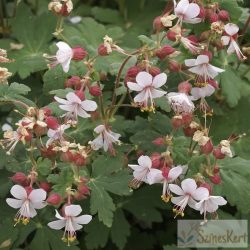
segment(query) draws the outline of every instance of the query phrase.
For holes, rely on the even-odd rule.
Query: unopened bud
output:
[[[72,47],[73,53],[73,57],[72,59],[76,61],[80,61],[84,59],[88,53],[87,52],[84,48],[80,47],[74,47],[73,49]]]
[[[102,94],[102,90],[101,90],[100,86],[96,85],[95,86],[91,86],[89,89],[89,93],[93,96],[97,97],[101,95]]]
[[[47,125],[48,128],[51,129],[55,130],[59,127],[59,123],[57,119],[58,118],[56,118],[52,116],[48,116],[45,121]]]
[[[160,58],[160,60],[166,59],[165,58],[169,55],[170,55],[175,52],[175,50],[172,46],[168,45],[166,45],[156,51],[155,53],[158,58]]]
[[[59,194],[55,193],[53,194],[52,194],[48,197],[47,202],[48,203],[55,206],[59,205],[62,201],[62,198]]]

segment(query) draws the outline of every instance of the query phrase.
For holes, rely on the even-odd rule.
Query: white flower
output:
[[[225,155],[229,157],[232,157],[233,156],[230,146],[230,141],[226,140],[222,140],[220,143],[221,147],[221,153],[223,153]]]
[[[198,59],[186,59],[185,61],[185,65],[192,68],[187,69],[189,70],[189,71],[198,75],[202,77],[205,82],[206,83],[210,78],[214,79],[219,73],[224,72],[224,70],[220,68],[214,66],[210,64],[209,63],[209,57],[206,55],[200,55],[196,58]]]
[[[189,178],[184,180],[181,183],[181,187],[175,184],[169,184],[169,187],[170,191],[180,196],[178,197],[172,197],[171,201],[175,204],[175,206],[173,210],[176,214],[176,216],[179,215],[184,216],[184,210],[187,205],[190,207],[195,209],[196,200],[198,201],[206,199],[209,195],[209,192],[207,188],[201,187],[197,188],[197,184],[196,184],[195,180]]]
[[[53,221],[49,223],[48,224],[49,227],[56,230],[61,230],[59,229],[65,228],[64,234],[62,239],[68,243],[68,245],[76,239],[76,231],[81,229],[82,228],[82,224],[87,224],[92,220],[92,216],[90,215],[84,215],[78,216],[82,211],[81,207],[78,205],[69,205],[65,207],[65,216],[63,217],[59,214],[57,210],[56,209],[56,214],[55,216],[60,220]]]
[[[127,84],[128,88],[138,92],[140,93],[135,96],[134,101],[142,105],[142,110],[151,111],[155,110],[154,109],[154,103],[153,99],[158,98],[163,96],[167,92],[160,90],[158,90],[158,88],[165,84],[167,80],[167,75],[164,73],[159,74],[153,78],[153,76],[147,72],[143,71],[143,72],[138,73],[136,77],[136,82],[138,83],[128,82]]]
[[[67,114],[71,117],[73,117],[73,120],[77,121],[77,117],[79,116],[83,118],[87,118],[91,116],[91,115],[86,112],[89,111],[94,111],[97,109],[97,105],[95,101],[87,100],[82,101],[75,93],[71,92],[66,95],[66,100],[58,97],[56,96],[53,98],[60,104],[59,107],[63,110],[67,111],[69,112],[65,115],[67,116]]]
[[[120,134],[116,133],[115,133],[109,129],[104,125],[98,125],[94,130],[95,133],[100,134],[94,140],[89,142],[93,150],[98,150],[101,148],[103,148],[106,153],[108,150],[112,153],[114,153],[113,144],[114,143],[120,145],[120,143],[121,143],[119,139],[121,136]]]
[[[171,92],[167,94],[167,97],[171,106],[175,113],[181,114],[184,113],[191,113],[194,111],[195,107],[193,103],[190,99],[191,98],[184,93],[172,92]]]
[[[27,194],[26,189],[19,185],[15,185],[11,188],[10,192],[16,199],[11,198],[7,198],[6,201],[8,205],[16,209],[19,209],[15,217],[15,222],[17,223],[21,222],[26,225],[29,221],[30,218],[32,218],[37,215],[37,213],[35,209],[40,209],[46,206],[45,200],[46,198],[46,192],[42,189],[35,189],[30,192],[30,194]]]
[[[207,86],[201,87],[193,87],[191,90],[191,99],[195,101],[195,100],[202,99],[206,97],[210,96],[215,92],[215,88],[209,84],[205,85]]]
[[[214,213],[221,205],[225,205],[227,202],[223,197],[219,196],[208,196],[208,197],[195,204],[195,209],[200,211],[200,214],[203,214],[204,212],[204,220],[206,220],[206,214],[207,212],[212,213]]]
[[[174,7],[175,15],[179,17],[180,21],[182,21],[188,23],[193,23],[193,24],[201,22],[201,18],[197,18],[200,12],[200,8],[198,4],[194,3],[189,3],[189,0],[181,0],[177,5],[175,0],[174,0]]]
[[[60,141],[58,142],[63,143],[64,141],[64,131],[70,127],[70,125],[66,125],[65,124],[61,125],[56,129],[55,130],[51,129],[48,130],[47,135],[49,138],[49,139],[46,144],[46,148],[47,147],[53,143],[55,141]]]
[[[247,59],[246,58],[241,51],[239,46],[235,40],[235,35],[236,37],[239,30],[239,28],[236,24],[230,23],[229,23],[224,26],[224,30],[228,34],[221,37],[221,40],[224,46],[229,45],[228,50],[227,48],[227,53],[230,54],[234,53],[235,52],[239,59],[243,60]]]
[[[189,39],[182,36],[180,36],[180,41],[183,45],[186,48],[193,54],[201,53],[200,52],[201,50],[205,48],[201,45],[190,40]]]
[[[151,184],[155,183],[155,175],[162,172],[160,170],[153,168],[152,167],[152,162],[149,156],[140,156],[138,159],[138,165],[129,164],[128,166],[132,169],[134,170],[133,173],[134,179],[131,183],[136,185],[133,185],[137,187],[142,183],[140,182],[144,182],[151,185]]]
[[[174,181],[181,175],[183,170],[182,166],[178,166],[171,168],[167,167],[163,167],[162,170],[160,170],[156,169],[155,171],[151,172],[151,182],[156,183],[163,183],[162,197],[161,195],[161,197],[163,201],[168,202],[171,197],[171,195],[168,184]]]

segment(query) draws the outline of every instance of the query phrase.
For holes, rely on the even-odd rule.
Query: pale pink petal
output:
[[[75,93],[71,92],[70,92],[66,95],[66,99],[70,102],[72,103],[76,103],[81,104],[82,101],[81,100]]]
[[[238,33],[239,29],[239,28],[236,24],[230,23],[229,23],[225,25],[224,28],[227,34],[231,36],[232,36]]]
[[[190,178],[188,178],[186,179],[181,182],[181,186],[184,192],[184,193],[188,193],[191,194],[196,190],[197,186],[196,182],[194,182],[196,181]]]
[[[203,93],[204,97],[209,96],[210,96],[215,92],[215,88],[209,84],[207,86],[202,88],[204,95]]]
[[[191,196],[188,201],[188,206],[194,209],[196,209],[196,205],[197,203],[194,199],[193,200]]]
[[[206,199],[208,200],[205,200],[204,206],[204,210],[205,210],[210,213],[212,213],[216,211],[219,207],[219,206],[210,199]]]
[[[74,105],[68,104],[66,105],[59,105],[59,108],[65,111],[72,112],[76,109],[75,108]]]
[[[23,203],[23,200],[20,200],[11,198],[7,198],[6,201],[9,206],[16,209],[21,207]]]
[[[97,109],[97,105],[95,101],[88,100],[84,100],[83,102],[82,100],[81,106],[84,110],[89,111],[95,111]]]
[[[184,195],[184,192],[183,191],[178,185],[174,184],[169,184],[169,187],[170,191],[178,195]]]
[[[136,77],[136,82],[142,87],[148,86],[152,84],[152,77],[153,79],[152,75],[145,71],[138,73]]]
[[[202,200],[206,199],[209,195],[209,193],[208,189],[203,187],[200,187],[198,188],[192,192],[190,192],[190,193],[194,199],[199,201]]]
[[[14,197],[18,199],[23,200],[27,198],[27,194],[26,190],[21,186],[19,185],[15,185],[11,188],[10,192],[13,196]]]
[[[178,166],[176,167],[175,167],[171,169],[170,170],[168,176],[168,181],[171,182],[177,179],[182,173],[182,168]]]
[[[167,80],[167,75],[164,73],[162,73],[157,75],[153,78],[153,82],[152,85],[154,88],[158,88],[165,84]]]
[[[223,197],[219,196],[210,196],[209,199],[211,199],[212,202],[218,205],[223,205],[227,204],[227,202]]]
[[[151,168],[152,166],[152,162],[150,158],[151,157],[145,156],[140,156],[138,160],[139,165],[146,168]]]
[[[68,205],[70,206],[66,206],[65,209],[65,215],[68,216],[74,216],[74,217],[79,215],[81,213],[82,209],[80,205]]]
[[[73,49],[71,49],[71,48],[67,43],[60,41],[61,42],[57,42],[56,45],[57,46],[59,50],[67,52]]]
[[[151,168],[151,169],[147,175],[147,182],[150,186],[151,185],[155,183],[159,183],[159,180],[163,180],[162,173],[159,169],[157,169]]]
[[[92,220],[92,216],[90,215],[81,215],[81,216],[73,218],[74,222],[78,223],[79,224],[87,224]]]
[[[184,61],[186,66],[191,67],[195,65],[196,59],[187,59]]]
[[[203,76],[204,74],[205,73],[202,65],[197,65],[199,66],[192,67],[187,70],[189,71],[196,74]]]
[[[136,83],[131,82],[127,82],[127,85],[130,90],[136,91],[140,92],[138,91],[142,91],[143,87]]]
[[[199,15],[200,11],[200,7],[197,5],[199,4],[191,3],[188,6],[188,7],[185,12],[185,19],[188,18],[186,19],[191,19],[197,17]]]
[[[66,105],[71,103],[67,100],[60,98],[56,96],[54,96],[54,98],[58,103],[62,104],[66,104]]]
[[[230,37],[228,36],[222,36],[221,39],[222,43],[224,46],[228,45],[230,41]]]
[[[48,226],[53,229],[58,230],[62,229],[64,226],[65,228],[66,222],[65,220],[55,220],[57,221],[53,221],[49,223],[48,222]]]
[[[148,183],[147,182],[147,175],[149,171],[149,170],[150,169],[141,167],[137,169],[133,172],[133,177],[138,180],[141,181]]]
[[[196,24],[197,23],[199,23],[203,20],[200,18],[196,18],[188,19],[190,18],[186,18],[183,20],[187,23]]]
[[[80,107],[77,109],[77,115],[83,118],[87,118],[92,116],[85,111],[85,110]]]
[[[133,164],[128,164],[128,165],[131,169],[135,170],[139,167],[141,166]]]
[[[227,50],[227,52],[229,55],[235,52],[235,48],[233,42],[231,42]]]
[[[152,89],[151,92],[152,98],[158,98],[163,96],[168,92],[164,91],[155,89]]]
[[[45,200],[46,199],[46,195],[47,195],[46,191],[42,189],[36,189],[32,190],[28,197],[29,199],[32,203],[41,202]]]
[[[195,209],[200,211],[200,214],[203,214],[204,212],[204,207],[206,200],[201,200],[201,201],[195,204]]]
[[[212,78],[214,78],[220,73],[224,72],[225,70],[222,69],[209,64],[207,68],[208,75]]]
[[[185,196],[181,196],[177,197],[173,197],[171,198],[171,202],[176,205],[180,204],[180,203],[184,198],[185,200]]]
[[[95,150],[97,150],[103,147],[103,137],[101,133],[99,136],[94,139],[94,140],[90,142],[91,147]]]
[[[56,214],[55,217],[59,219],[60,220],[64,220],[64,217],[61,216],[57,210],[55,210]]]
[[[31,202],[31,203],[35,210],[36,209],[41,209],[45,207],[47,205],[46,202]]]
[[[206,64],[209,62],[209,57],[206,55],[199,55],[196,60],[195,65]]]
[[[178,15],[179,14],[184,14],[187,9],[189,5],[189,1],[187,0],[180,0],[175,9],[175,13]]]
[[[101,125],[97,126],[94,130],[95,133],[101,133],[105,130],[105,126],[104,125]]]
[[[75,231],[82,229],[83,226],[79,224],[77,224],[74,220],[73,218],[72,223],[72,227],[74,228],[74,232]]]
[[[61,63],[61,65],[63,69],[63,70],[66,74],[69,70],[71,59],[70,57],[69,59]]]
[[[136,103],[145,102],[143,101],[147,100],[148,97],[147,92],[148,91],[144,90],[143,91],[136,95],[134,99],[134,100]]]

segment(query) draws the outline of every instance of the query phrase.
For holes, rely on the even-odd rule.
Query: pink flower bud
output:
[[[137,74],[141,71],[140,67],[136,66],[134,66],[130,67],[127,71],[126,74],[128,77],[132,77],[132,78],[137,76]]]
[[[80,61],[84,59],[88,53],[87,52],[84,48],[77,46],[79,47],[75,47],[71,50],[73,50],[73,57],[72,59],[76,61]]]
[[[62,197],[58,194],[56,193],[54,193],[50,195],[47,199],[47,203],[48,203],[55,206],[59,205],[62,201]]]
[[[190,41],[194,43],[198,43],[199,41],[199,39],[194,35],[190,35],[186,37],[190,40]]]
[[[48,107],[43,107],[42,109],[44,113],[45,116],[51,116],[52,114],[52,110]]]
[[[65,85],[64,83],[65,88],[74,88],[79,89],[81,86],[81,78],[78,76],[73,76],[71,77],[65,81]]]
[[[66,2],[64,3],[63,4],[61,8],[60,13],[61,15],[66,17],[67,16],[71,13],[68,12],[68,8]]]
[[[86,196],[78,191],[76,193],[75,191],[74,198],[75,200],[80,201],[86,198]]]
[[[176,41],[176,37],[177,33],[173,31],[169,30],[166,35],[166,36],[170,41],[174,41],[175,42]]]
[[[201,183],[199,187],[203,187],[208,189],[210,195],[212,193],[212,189],[211,185],[207,184],[209,183],[203,182],[205,183]]]
[[[193,137],[194,133],[198,130],[196,128],[186,127],[185,128],[184,126],[183,131],[186,137]]]
[[[28,196],[32,191],[34,189],[30,186],[26,186],[25,189],[27,193]]]
[[[51,185],[47,182],[40,182],[39,187],[43,189],[47,192],[50,192],[51,190]]]
[[[153,144],[157,146],[161,146],[165,144],[165,142],[164,138],[160,137],[159,137],[152,141]]]
[[[154,77],[162,72],[161,71],[158,67],[150,67],[149,69],[149,73]]]
[[[157,50],[156,51],[155,53],[158,58],[160,58],[160,60],[162,60],[166,58],[166,56],[170,55],[175,52],[175,50],[172,46],[168,45],[166,45],[161,48]]]
[[[85,100],[85,96],[84,92],[80,90],[76,90],[75,93],[82,101]]]
[[[215,184],[221,184],[221,178],[219,174],[215,174],[215,175],[209,177],[210,181]]]
[[[189,94],[192,88],[192,86],[188,81],[184,81],[184,82],[179,83],[178,87],[178,91],[182,93]]]
[[[56,129],[59,127],[59,123],[57,119],[58,118],[56,118],[52,116],[48,116],[45,121],[47,125],[48,128],[51,129],[55,130]]]
[[[161,21],[161,16],[157,16],[153,21],[153,26],[154,30],[159,32],[160,31],[164,28],[164,27]]]
[[[86,164],[86,160],[82,155],[78,154],[77,154],[75,155],[74,156],[74,160],[73,158],[74,163],[78,166],[84,166]]]
[[[31,141],[33,137],[31,132],[30,131],[26,131],[28,132],[28,136],[27,134],[24,138],[26,142],[30,142]]]
[[[218,174],[220,171],[220,169],[218,165],[215,165],[213,171],[214,174]]]
[[[105,44],[100,44],[98,48],[98,55],[103,56],[107,56],[108,55],[107,48],[103,45]]]
[[[169,60],[169,65],[168,66],[170,71],[175,72],[179,72],[181,70],[181,66],[177,61],[171,60],[170,62]]]
[[[224,10],[220,10],[222,11],[219,11],[218,15],[220,20],[223,21],[229,21],[229,15],[228,11]]]
[[[178,117],[176,116],[172,118],[171,121],[172,126],[174,130],[177,130],[183,126],[183,124],[182,117]]]
[[[90,190],[89,190],[88,186],[84,185],[85,184],[80,184],[77,188],[80,193],[84,195],[85,195],[85,196],[90,194]]]
[[[15,183],[19,184],[23,186],[28,185],[28,179],[26,175],[24,173],[20,172],[16,172],[12,177],[9,178]]]
[[[46,147],[42,147],[41,150],[41,156],[44,158],[53,159],[55,158],[57,153],[55,153],[57,152],[51,149],[54,147],[50,146],[48,148]]]
[[[219,147],[215,148],[214,147],[213,154],[216,159],[224,159],[225,157],[225,153],[224,155],[221,151],[221,148]]]
[[[64,162],[72,162],[74,160],[74,156],[71,151],[65,151],[67,152],[62,152],[60,155],[60,160]]]
[[[97,85],[93,86],[92,85],[89,89],[89,93],[93,96],[97,97],[101,95],[102,93],[102,92],[101,88]]]
[[[152,162],[152,167],[155,168],[160,168],[161,159],[160,161],[161,157],[161,154],[157,152],[153,152],[155,153],[152,153],[150,157]]]
[[[198,16],[200,18],[204,19],[205,17],[205,8],[200,6],[200,12]]]
[[[190,113],[186,113],[188,114],[183,114],[182,117],[182,124],[185,126],[190,126],[188,125],[192,122],[193,118],[193,115]]]
[[[209,21],[210,23],[217,22],[219,19],[218,15],[215,13],[211,14],[209,17]]]
[[[201,152],[208,155],[209,154],[213,151],[213,145],[210,139],[204,146],[200,146]]]

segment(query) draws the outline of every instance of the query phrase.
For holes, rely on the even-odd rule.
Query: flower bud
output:
[[[47,203],[48,203],[55,206],[59,205],[62,201],[62,197],[58,194],[56,193],[54,193],[50,195],[47,199]]]
[[[157,146],[161,146],[165,144],[165,142],[164,138],[160,137],[159,137],[152,141],[153,144]]]
[[[72,48],[73,52],[73,55],[72,59],[76,61],[80,61],[84,59],[88,53],[87,52],[85,49],[79,46]]]
[[[85,196],[90,194],[90,191],[87,185],[81,184],[77,187],[77,188],[79,192]]]
[[[208,155],[209,154],[213,151],[213,145],[210,139],[204,146],[200,146],[201,152]]]
[[[215,148],[214,147],[213,154],[216,159],[224,159],[225,157],[225,153],[224,155],[221,151],[221,148],[219,147]]]
[[[200,7],[200,11],[198,17],[204,19],[206,14],[205,12],[205,8],[201,6],[198,7]]]
[[[26,131],[28,132],[28,136],[27,134],[24,138],[26,142],[30,142],[31,141],[33,137],[31,132],[30,131]]]
[[[51,188],[51,185],[47,182],[40,182],[39,187],[43,189],[47,192],[50,192]]]
[[[74,156],[74,160],[73,158],[74,163],[78,166],[84,166],[86,164],[86,160],[82,155],[78,154],[77,154],[75,155]]]
[[[215,184],[221,184],[221,178],[219,174],[215,174],[215,175],[209,177],[210,181]]]
[[[44,158],[53,159],[55,158],[57,153],[52,148],[52,146],[47,147],[49,148],[46,147],[42,147],[41,150],[41,156]]]
[[[224,10],[220,10],[222,11],[219,11],[218,15],[220,20],[223,21],[229,21],[229,15],[228,11]]]
[[[169,61],[169,62],[168,66],[170,71],[175,72],[179,72],[181,69],[181,65],[176,61],[173,60]]]
[[[190,126],[188,125],[192,122],[193,118],[193,115],[190,113],[186,113],[188,114],[183,114],[182,117],[182,124],[185,126]]]
[[[56,118],[52,116],[48,116],[45,121],[47,125],[48,128],[51,129],[55,130],[59,127],[59,123],[57,119],[58,118]]]
[[[141,71],[140,67],[137,66],[133,66],[129,68],[126,73],[126,76],[133,78],[137,76],[137,74]]]
[[[175,116],[171,119],[171,123],[172,125],[174,130],[178,130],[179,128],[183,126],[182,116]]]
[[[150,67],[149,69],[149,73],[154,77],[162,72],[161,71],[158,67]]]
[[[41,136],[46,134],[47,130],[47,128],[45,127],[43,127],[36,125],[33,127],[33,130],[34,132],[37,137],[41,137]]]
[[[77,190],[74,194],[74,199],[78,201],[80,201],[86,198],[86,196],[78,191]]]
[[[98,48],[98,55],[103,56],[107,56],[108,54],[107,48],[103,45],[105,44],[100,44]]]
[[[101,95],[102,93],[102,92],[101,88],[97,85],[93,86],[92,85],[89,89],[89,93],[93,96],[97,97]]]
[[[152,153],[150,157],[152,162],[152,167],[155,168],[160,168],[160,164],[161,162],[160,157],[161,159],[161,154],[157,152],[153,152],[155,153]]]
[[[212,193],[212,189],[211,185],[207,184],[209,183],[204,182],[202,183],[201,183],[199,187],[203,187],[208,189],[210,195]]]
[[[213,79],[208,79],[208,83],[213,87],[216,89],[219,89],[219,86],[217,81]]]
[[[28,185],[28,179],[26,175],[24,173],[20,172],[16,172],[12,177],[9,178],[15,183],[19,184],[23,186]]]
[[[175,42],[176,41],[176,37],[177,33],[173,31],[169,30],[166,35],[167,38],[171,41]]]
[[[52,114],[52,110],[48,107],[43,107],[42,109],[44,113],[45,116],[51,116]]]
[[[217,165],[215,165],[213,169],[213,173],[215,174],[219,174],[220,170],[219,166]]]
[[[34,189],[30,186],[26,186],[25,189],[27,193],[28,196],[32,191]]]
[[[210,23],[217,22],[219,19],[218,15],[215,13],[211,14],[209,17],[209,21]]]
[[[161,21],[161,16],[157,16],[153,21],[153,26],[154,30],[158,32],[161,31],[164,27]]]
[[[74,157],[71,151],[65,151],[67,152],[62,152],[60,155],[60,160],[64,162],[72,162],[74,159]]]
[[[161,48],[157,50],[156,49],[155,55],[161,60],[165,59],[168,55],[170,55],[175,52],[175,50],[172,46],[168,45],[166,45]]]
[[[81,78],[78,76],[73,76],[71,77],[65,81],[65,85],[64,83],[65,88],[74,88],[79,89],[81,86]]]
[[[183,131],[186,137],[193,137],[194,133],[198,130],[197,129],[189,127],[185,127],[184,126]]]
[[[192,86],[188,81],[184,81],[184,82],[179,83],[178,87],[178,91],[182,93],[189,94],[192,88]]]
[[[199,39],[194,35],[190,35],[186,37],[190,40],[190,41],[194,43],[198,43],[199,41]]]
[[[81,90],[76,90],[75,93],[82,101],[85,99],[85,95],[83,91]]]

